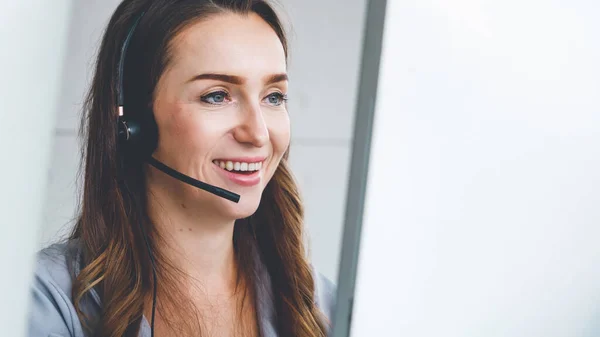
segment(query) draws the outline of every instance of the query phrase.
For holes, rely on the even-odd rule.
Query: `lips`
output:
[[[229,180],[238,185],[245,186],[254,186],[260,183],[263,174],[261,174],[265,160],[265,157],[259,158],[226,158],[213,160],[213,163],[221,175],[222,175]]]

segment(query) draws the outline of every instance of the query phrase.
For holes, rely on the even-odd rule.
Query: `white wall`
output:
[[[491,0],[388,1],[388,8],[366,204],[352,332],[352,336],[543,337],[588,337],[600,335],[600,127],[600,5],[597,1]]]
[[[2,233],[0,237],[0,268],[6,273],[0,282],[0,287],[4,290],[0,296],[0,324],[4,336],[24,336],[26,325],[25,320],[29,295],[28,288],[33,270],[35,242],[41,222],[47,174],[50,158],[50,148],[47,143],[51,140],[60,81],[60,70],[63,66],[70,1],[0,1],[0,43],[2,50],[0,54],[0,72],[2,76],[0,83],[0,152],[2,156],[0,171],[0,206]]]
[[[338,262],[344,209],[351,135],[357,84],[365,0],[347,0],[341,8],[339,1],[295,0],[281,0],[282,6],[293,26],[290,36],[291,49],[290,72],[290,109],[293,136],[291,154],[291,162],[305,200],[306,210],[306,222],[310,235],[309,239],[312,259],[317,268],[335,283],[337,279]],[[70,221],[74,216],[76,180],[75,176],[78,166],[79,150],[76,136],[83,96],[88,84],[94,54],[103,28],[119,1],[114,0],[98,1],[75,0],[69,35],[68,67],[63,74],[64,85],[60,100],[60,111],[55,132],[49,190],[46,205],[46,225],[43,230],[42,245],[46,244],[71,227]]]

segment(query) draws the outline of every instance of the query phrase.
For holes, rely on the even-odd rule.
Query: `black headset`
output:
[[[118,110],[118,134],[119,142],[123,144],[127,143],[131,140],[137,140],[141,139],[141,129],[139,123],[131,121],[127,121],[124,116],[124,69],[126,52],[134,32],[142,17],[144,16],[145,12],[142,12],[136,19],[129,31],[121,48],[120,58],[118,66],[117,100]]]
[[[142,122],[131,120],[127,120],[124,115],[124,74],[125,58],[128,46],[136,28],[145,13],[143,11],[135,20],[127,35],[125,40],[121,48],[120,58],[118,66],[117,100],[118,110],[117,132],[119,145],[130,147],[148,146],[149,139],[156,139],[156,135],[145,135],[142,138]],[[143,159],[156,168],[174,178],[188,184],[204,190],[221,197],[234,202],[239,202],[240,196],[232,192],[203,182],[188,176],[166,165],[155,159],[152,154]],[[156,305],[157,287],[157,280],[155,260],[153,252],[149,243],[148,238],[142,224],[141,227],[142,231],[151,262],[153,277],[153,298],[151,322],[151,336],[154,337],[154,325]],[[156,132],[158,131],[148,130],[146,132]]]
[[[127,119],[124,114],[124,74],[125,58],[128,46],[136,28],[145,13],[143,11],[136,19],[130,29],[122,46],[118,68],[117,98],[118,112],[117,132],[119,140],[119,144],[128,147],[138,148],[141,150],[146,150],[139,147],[147,146],[151,139],[156,139],[156,130],[147,130],[142,133],[142,127],[144,124],[137,121]],[[231,201],[238,203],[241,196],[237,194],[221,188],[200,181],[171,168],[150,155],[143,159],[156,168],[176,179]],[[145,151],[140,151],[145,156]]]

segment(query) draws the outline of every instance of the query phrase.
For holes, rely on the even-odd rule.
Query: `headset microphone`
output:
[[[153,166],[159,170],[176,179],[188,184],[204,190],[231,201],[235,202],[239,202],[240,196],[239,195],[221,188],[208,184],[188,176],[167,166],[153,157],[148,158],[148,163]]]

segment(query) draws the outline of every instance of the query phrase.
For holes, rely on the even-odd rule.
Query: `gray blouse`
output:
[[[78,274],[80,266],[78,262],[74,262],[69,266],[70,261],[79,261],[80,256],[77,242],[59,243],[50,246],[38,252],[34,278],[31,289],[31,300],[28,327],[28,337],[85,337],[82,327],[71,300],[72,272]],[[276,330],[276,316],[274,310],[274,302],[269,275],[261,263],[256,270],[257,315],[260,332],[262,337],[279,337]],[[315,281],[315,298],[317,307],[331,320],[335,303],[335,286],[327,279],[313,269],[313,273]],[[89,297],[81,301],[81,306],[83,311],[92,315],[100,313],[101,307],[100,297],[96,291],[92,290]],[[140,330],[139,337],[150,337],[150,326],[147,320],[143,317]]]

